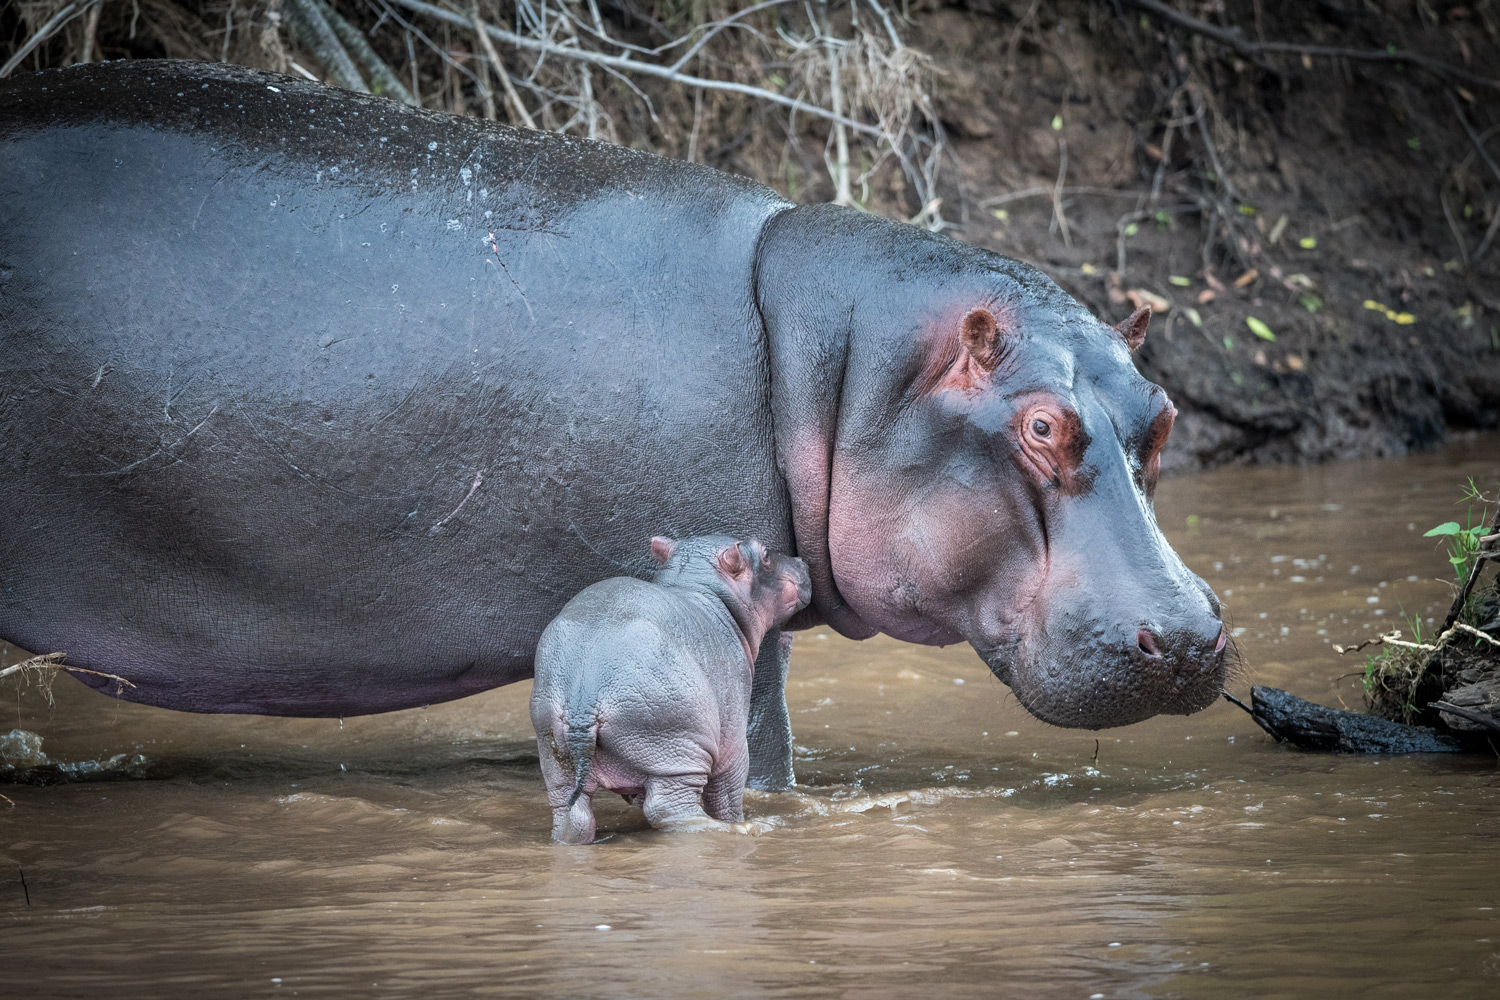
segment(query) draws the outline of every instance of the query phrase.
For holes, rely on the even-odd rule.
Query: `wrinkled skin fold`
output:
[[[621,148],[441,115],[252,71],[168,61],[77,66],[0,83],[0,483],[0,637],[132,680],[122,696],[189,711],[331,716],[390,710],[450,699],[529,677],[540,631],[574,593],[606,577],[644,574],[650,537],[732,533],[807,560],[813,603],[790,623],[927,643],[969,642],[1035,715],[1059,725],[1101,727],[1206,707],[1222,687],[1225,650],[1217,599],[1164,542],[1150,503],[1172,407],[1130,364],[1146,317],[1107,326],[1030,267],[940,236],[830,206],[792,206],[768,189],[722,173]]]

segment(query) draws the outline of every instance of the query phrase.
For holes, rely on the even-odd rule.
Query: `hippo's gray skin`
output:
[[[935,234],[831,205],[795,206],[745,179],[615,146],[429,112],[274,75],[186,62],[116,62],[34,74],[0,83],[0,638],[130,679],[123,697],[184,710],[322,716],[379,712],[450,699],[531,677],[536,639],[568,599],[596,580],[643,571],[650,536],[729,532],[805,558],[814,584],[812,604],[788,624],[941,644],[968,640],[1035,715],[1062,726],[1103,727],[1206,708],[1220,692],[1225,662],[1218,601],[1165,543],[1150,503],[1172,406],[1130,363],[1147,316],[1107,326],[1033,268]],[[791,776],[779,670],[765,668],[752,707],[753,773],[772,785]]]
[[[716,535],[679,540],[653,538],[650,551],[662,566],[649,583],[627,576],[596,582],[570,601],[544,631],[537,647],[530,711],[554,820],[553,839],[568,844],[591,844],[596,828],[590,799],[601,787],[640,801],[650,824],[660,829],[703,830],[743,820],[743,794],[750,766],[747,733],[753,667],[764,635],[807,604],[812,589],[805,564],[798,558],[769,553],[760,542]]]

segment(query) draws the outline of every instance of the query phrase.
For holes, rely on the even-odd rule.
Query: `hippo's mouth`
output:
[[[1220,698],[1234,658],[1233,643],[1217,648],[1208,661],[1188,666],[1160,663],[1141,664],[1128,654],[1114,657],[1118,662],[1100,668],[1096,662],[1072,671],[1066,661],[1052,664],[1017,662],[1014,650],[997,649],[981,654],[993,675],[1008,686],[1022,706],[1034,717],[1053,726],[1096,730],[1134,724],[1158,715],[1189,715],[1208,708]]]

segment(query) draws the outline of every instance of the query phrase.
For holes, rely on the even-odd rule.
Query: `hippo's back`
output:
[[[751,289],[755,245],[765,221],[785,206],[771,191],[721,173],[598,143],[462,120],[262,73],[197,64],[132,62],[43,73],[0,86],[0,486],[0,637],[131,678],[137,699],[200,711],[354,714],[443,700],[527,676],[540,628],[583,585],[643,564],[650,535],[728,530],[785,540],[789,517],[771,446],[764,338]]]

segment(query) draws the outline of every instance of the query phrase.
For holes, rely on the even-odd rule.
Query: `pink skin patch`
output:
[[[1078,496],[1088,491],[1090,484],[1088,477],[1080,474],[1088,439],[1078,414],[1052,393],[1039,392],[1023,399],[1011,423],[1011,433],[1018,446],[1023,465],[1043,484],[1051,485],[1067,496]]]
[[[831,553],[830,518],[832,428],[809,427],[796,433],[786,449],[786,475],[792,499],[794,533],[798,555],[806,561],[813,588],[813,603],[788,623],[789,628],[803,628],[825,622],[844,635],[854,638],[868,638],[880,631],[866,622],[846,603],[834,578]]]
[[[1004,362],[1018,327],[1014,312],[1004,304],[986,303],[969,309],[960,315],[947,315],[933,323],[922,338],[929,346],[930,360],[912,389],[919,395],[947,391],[974,393],[982,391],[992,384],[994,371]]]
[[[1153,495],[1160,475],[1160,457],[1174,424],[1178,410],[1170,404],[1153,420],[1147,431],[1143,446],[1143,478],[1148,496]]]

